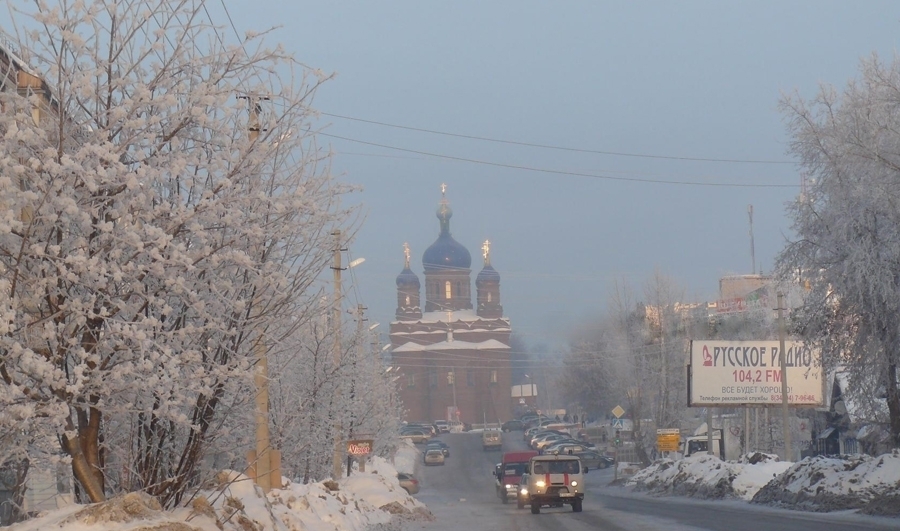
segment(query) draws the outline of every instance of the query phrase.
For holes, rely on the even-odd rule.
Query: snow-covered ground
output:
[[[136,492],[101,504],[71,506],[10,527],[10,531],[41,531],[49,529],[64,531],[341,531],[387,530],[399,529],[403,522],[411,520],[430,520],[432,516],[426,507],[404,491],[396,479],[397,471],[413,472],[419,452],[410,444],[401,446],[394,458],[394,465],[378,456],[370,459],[364,473],[355,470],[349,478],[343,478],[335,484],[329,481],[304,485],[290,482],[284,477],[283,489],[273,489],[267,497],[245,476],[236,472],[222,472],[215,483],[200,491],[187,508],[163,512],[154,498]]]
[[[739,462],[727,462],[706,454],[700,454],[679,460],[663,459],[642,470],[626,481],[626,486],[656,494],[671,494],[713,499],[736,498],[756,503],[774,505],[788,508],[824,512],[859,508],[862,513],[890,516],[900,516],[900,449],[875,458],[865,455],[808,458],[796,463],[780,462],[776,456],[758,453],[745,455]]]

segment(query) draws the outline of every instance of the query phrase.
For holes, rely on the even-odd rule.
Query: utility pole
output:
[[[784,461],[792,461],[790,426],[789,421],[788,392],[786,359],[785,346],[785,329],[783,313],[783,292],[777,291],[777,301],[779,344],[779,360],[781,371],[782,397],[783,430],[784,446]]]
[[[342,269],[341,262],[341,230],[336,230],[331,234],[335,237],[335,242],[333,263],[334,289],[332,314],[333,349],[333,364],[336,379],[335,388],[335,400],[337,404],[341,405],[340,378],[336,376],[341,364],[341,273]],[[343,443],[341,423],[336,408],[334,414],[333,468],[332,473],[332,479],[336,481],[340,479],[342,474]]]
[[[267,493],[275,486],[280,487],[281,472],[280,467],[281,453],[277,450],[272,449],[268,424],[269,420],[269,381],[267,361],[267,349],[263,330],[259,327],[257,339],[253,346],[253,350],[255,358],[254,382],[256,389],[255,404],[256,442],[255,449],[248,452],[247,456],[249,465],[248,473],[260,488]],[[248,100],[250,116],[248,127],[251,143],[256,141],[260,132],[259,115],[261,109],[258,97],[240,96]],[[260,301],[255,298],[254,302],[261,314]]]
[[[364,311],[369,308],[361,304],[357,304],[356,316],[357,318],[357,331],[356,335],[357,345],[352,367],[350,396],[351,400],[350,425],[348,436],[348,440],[353,440],[355,436],[354,429],[357,424],[357,412],[354,407],[356,395],[356,385],[359,368],[358,364],[365,351],[365,344],[363,337],[364,324],[368,319],[364,318]],[[360,456],[358,460],[360,472],[365,472],[365,456]]]

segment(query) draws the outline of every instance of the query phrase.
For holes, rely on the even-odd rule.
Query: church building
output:
[[[437,239],[423,254],[425,301],[423,312],[419,277],[410,268],[410,246],[404,243],[405,267],[397,278],[397,300],[396,319],[390,326],[392,365],[399,370],[398,388],[408,421],[458,420],[469,424],[504,422],[512,417],[510,350],[511,323],[503,315],[500,299],[500,275],[490,264],[490,241],[485,241],[482,246],[483,267],[475,279],[475,307],[471,287],[471,254],[450,235],[451,209],[446,197],[446,186],[442,184],[442,198],[437,210],[440,231]]]

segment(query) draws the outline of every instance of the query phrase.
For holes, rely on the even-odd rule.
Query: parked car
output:
[[[604,469],[614,465],[614,459],[605,455],[599,453],[595,451],[588,450],[586,451],[575,453],[574,455],[580,458],[585,472],[586,472],[590,469]]]
[[[590,450],[585,446],[579,443],[565,442],[558,442],[549,446],[543,450],[543,454],[551,454],[555,455],[564,454],[574,454]]]
[[[402,439],[409,439],[415,444],[424,444],[430,439],[430,435],[424,431],[419,429],[405,429],[401,430],[400,437]]]
[[[436,448],[441,450],[445,458],[450,456],[450,450],[449,445],[442,441],[433,440],[426,444],[426,451],[431,449]]]
[[[438,429],[439,433],[449,433],[450,429],[450,425],[449,421],[445,420],[437,420],[433,423]]]
[[[401,486],[408,494],[413,495],[418,493],[420,489],[418,480],[411,474],[405,473],[398,473],[397,478]]]
[[[541,450],[559,440],[567,438],[563,436],[558,434],[550,434],[534,440],[532,443],[532,447],[537,450]]]
[[[426,451],[424,455],[424,461],[425,465],[445,465],[445,458],[442,449],[433,448]]]
[[[433,424],[422,422],[414,422],[412,423],[408,423],[400,429],[420,429],[427,432],[431,437],[436,436],[438,432],[436,428]]]
[[[523,423],[519,420],[510,420],[502,424],[501,428],[504,432],[517,431],[525,429]]]

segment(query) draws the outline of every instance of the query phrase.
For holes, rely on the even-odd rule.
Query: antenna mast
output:
[[[753,206],[748,204],[749,226],[750,246],[750,250],[752,266],[751,268],[752,274],[756,274],[756,270],[755,268],[756,264],[755,259],[755,249],[753,229]]]

